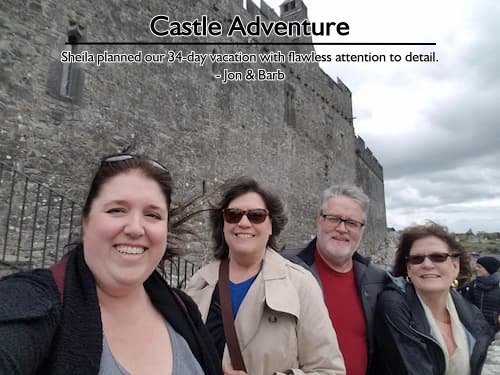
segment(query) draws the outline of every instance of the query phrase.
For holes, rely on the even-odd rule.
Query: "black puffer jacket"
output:
[[[381,373],[397,375],[409,374],[414,375],[445,375],[445,358],[444,353],[437,341],[431,334],[431,329],[423,308],[412,284],[406,283],[400,278],[394,283],[390,283],[379,297],[375,322],[375,335],[378,345],[384,350],[378,351],[385,368],[381,369]],[[450,290],[451,295],[460,320],[466,330],[466,334],[472,345],[470,352],[470,375],[479,375],[485,360],[488,347],[493,337],[493,332],[478,309],[467,301],[455,290]]]
[[[493,275],[483,276],[478,276],[476,279],[465,285],[461,289],[462,295],[480,309],[488,322],[495,331],[499,331],[500,325],[498,322],[498,317],[500,313],[500,276],[498,273]]]

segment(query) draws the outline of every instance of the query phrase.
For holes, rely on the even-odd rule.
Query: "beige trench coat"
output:
[[[299,266],[288,261],[269,248],[265,255],[262,268],[241,304],[235,320],[235,327],[245,363],[249,375],[297,374],[346,374],[343,358],[339,348],[335,332],[331,324],[319,285],[310,272]],[[205,323],[218,277],[219,260],[205,266],[192,277],[186,291],[198,305]],[[223,357],[223,365],[231,368],[227,345]]]

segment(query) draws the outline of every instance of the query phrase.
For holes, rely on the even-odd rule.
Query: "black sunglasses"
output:
[[[119,162],[134,159],[141,159],[145,160],[150,163],[154,167],[166,172],[169,173],[168,169],[159,162],[155,160],[131,154],[122,153],[120,154],[116,154],[108,156],[103,159],[102,158],[101,164]]]
[[[429,258],[431,262],[436,263],[441,263],[445,262],[448,258],[449,257],[458,257],[459,255],[460,254],[438,253],[430,253],[432,254],[422,255],[410,255],[406,257],[407,263],[410,264],[415,265],[420,264],[424,262],[425,258]]]
[[[237,208],[227,208],[223,210],[223,216],[225,221],[230,224],[235,224],[240,222],[243,216],[247,215],[246,216],[252,224],[259,224],[264,222],[269,214],[268,210],[259,208],[260,209],[250,209],[246,210]]]

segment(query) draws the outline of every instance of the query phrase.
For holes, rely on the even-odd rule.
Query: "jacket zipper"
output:
[[[443,350],[438,342],[434,337],[430,336],[427,335],[417,330],[413,327],[410,324],[409,328],[418,335],[431,342],[437,347],[442,356],[443,370],[444,372],[446,369],[446,363],[445,354]]]

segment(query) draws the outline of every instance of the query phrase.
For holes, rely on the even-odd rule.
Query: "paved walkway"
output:
[[[498,332],[493,343],[489,346],[487,357],[483,368],[482,375],[496,375],[500,374],[500,332]]]

